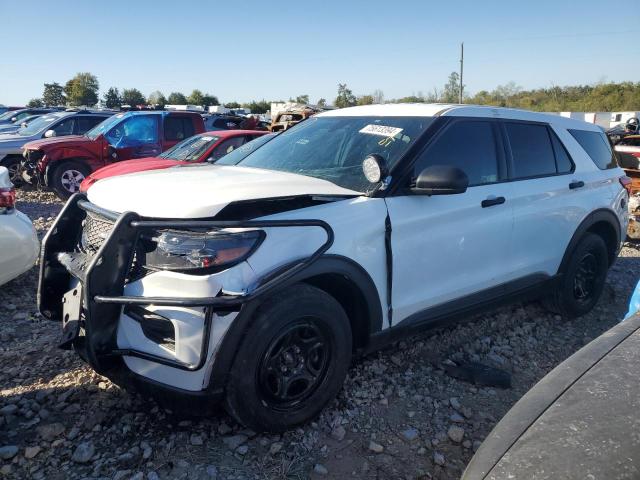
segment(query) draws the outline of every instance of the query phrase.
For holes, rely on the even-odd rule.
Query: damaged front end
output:
[[[226,330],[246,304],[272,292],[315,261],[330,248],[333,242],[333,230],[321,220],[273,220],[267,221],[175,220],[145,218],[131,212],[119,214],[105,210],[87,201],[83,194],[75,194],[67,203],[42,242],[38,302],[41,313],[48,319],[62,322],[61,348],[73,349],[99,373],[109,376],[128,370],[153,381],[196,392],[206,387],[205,368]],[[246,260],[260,245],[266,234],[265,230],[274,227],[320,227],[326,234],[326,241],[310,255],[264,278],[256,278]],[[189,380],[189,375],[176,375],[179,371],[200,373]]]

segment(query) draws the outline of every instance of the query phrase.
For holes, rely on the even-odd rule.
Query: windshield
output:
[[[54,122],[60,119],[62,117],[58,115],[43,115],[36,118],[32,121],[25,127],[20,128],[17,133],[22,136],[31,136],[39,133],[44,130]]]
[[[14,111],[16,110],[12,111],[8,111],[0,115],[0,121],[12,119],[11,118],[14,116],[19,113],[21,112],[19,111]]]
[[[364,177],[362,163],[367,155],[376,154],[382,156],[390,170],[433,120],[431,117],[372,117],[328,116],[326,117],[313,117],[282,133],[262,147],[247,156],[238,166],[251,167],[288,172],[324,179],[342,187],[360,192],[366,192],[374,186]]]
[[[208,135],[197,135],[186,139],[176,145],[158,156],[161,158],[170,159],[180,161],[198,161],[211,145],[218,141],[220,137]]]
[[[263,135],[237,148],[224,156],[216,162],[216,165],[236,165],[254,151],[271,140],[278,134],[275,133]]]
[[[85,133],[85,136],[94,141],[98,136],[107,132],[123,118],[125,114],[116,114],[106,119],[102,122],[97,125],[92,129]]]

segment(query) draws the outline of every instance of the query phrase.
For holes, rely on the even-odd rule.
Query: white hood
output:
[[[184,166],[162,170],[142,172],[99,180],[88,189],[88,200],[105,209],[120,213],[127,211],[132,211],[146,217],[173,218],[201,218],[214,216],[228,204],[237,201],[301,195],[359,195],[359,193],[336,185],[328,181],[296,174],[244,167],[226,166]]]

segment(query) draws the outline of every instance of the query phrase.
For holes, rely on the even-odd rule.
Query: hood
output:
[[[98,180],[114,176],[127,174],[149,170],[163,169],[176,166],[185,163],[179,161],[154,157],[122,161],[111,164],[100,169],[90,175],[91,179]]]
[[[89,138],[82,135],[69,135],[65,136],[55,137],[41,139],[32,141],[25,145],[25,148],[34,149],[46,149],[52,146],[66,146],[66,144],[72,144],[76,146],[80,143],[89,143],[93,142]]]
[[[303,195],[338,195],[357,196],[361,193],[340,187],[328,181],[306,176],[289,173],[245,167],[212,165],[199,168],[178,167],[156,171],[150,171],[104,179],[94,184],[88,191],[88,199],[93,203],[105,209],[117,212],[132,211],[147,217],[170,218],[183,218],[187,219],[213,217],[230,203],[239,201]]]
[[[9,133],[7,134],[0,134],[0,152],[15,152],[19,151],[26,142],[28,142],[30,137],[21,136],[16,134]]]

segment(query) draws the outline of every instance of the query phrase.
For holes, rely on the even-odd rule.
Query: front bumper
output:
[[[63,322],[62,347],[75,349],[96,371],[111,377],[122,377],[122,372],[128,370],[150,381],[191,391],[206,388],[205,373],[211,369],[212,349],[219,345],[227,329],[244,305],[272,292],[319,258],[333,244],[333,231],[326,223],[318,220],[262,221],[157,220],[144,218],[132,212],[117,214],[102,209],[88,202],[82,194],[75,194],[67,203],[43,241],[38,292],[39,309],[46,318]],[[135,254],[140,235],[146,230],[169,228],[189,230],[202,229],[297,227],[301,226],[321,227],[327,234],[326,242],[312,254],[289,267],[263,279],[257,279],[240,293],[227,293],[223,288],[222,275],[194,275],[160,272],[136,279],[129,278],[136,259]],[[177,349],[172,353],[146,339],[142,321],[136,318],[135,309],[142,309],[142,314],[157,315],[172,322],[177,332],[190,339],[189,348]],[[96,253],[88,256],[77,248],[87,214],[99,215],[113,222],[113,226]],[[63,299],[70,289],[80,291],[81,301],[78,318],[64,318]],[[167,277],[161,287],[152,283],[163,276]]]
[[[44,185],[46,180],[45,176],[38,167],[39,162],[44,156],[42,152],[35,150],[26,150],[23,154],[23,158],[20,166],[22,179],[29,184],[34,185]]]

